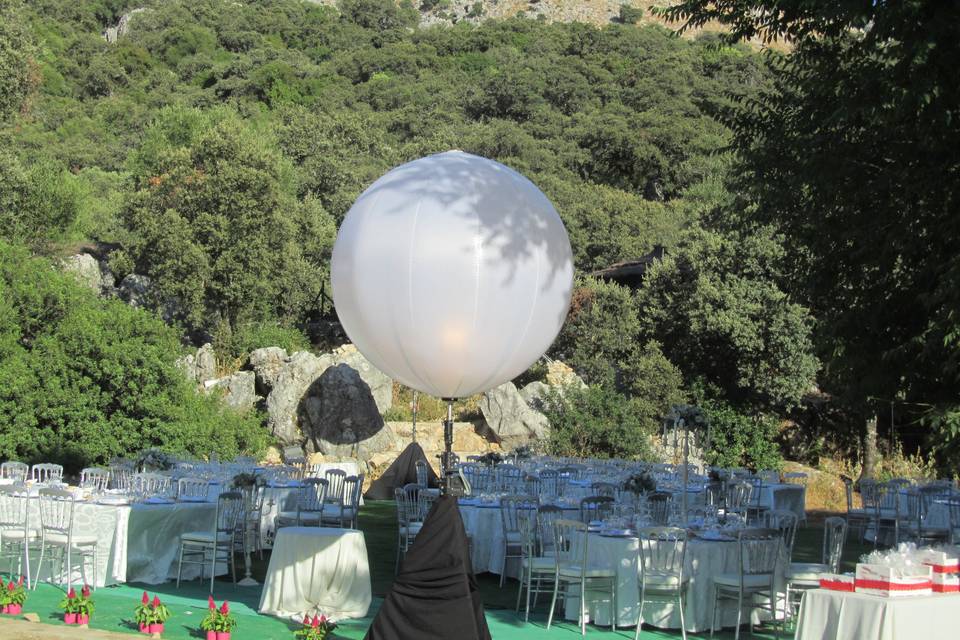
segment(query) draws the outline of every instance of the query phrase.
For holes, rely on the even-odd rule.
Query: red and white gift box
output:
[[[899,597],[915,595],[928,595],[932,593],[932,568],[928,566],[909,569],[885,565],[859,563],[856,568],[855,588],[857,592],[886,597]]]
[[[843,574],[823,573],[819,575],[819,582],[820,588],[836,591],[854,592],[855,588],[855,578],[853,574]]]
[[[956,573],[932,573],[932,591],[935,593],[956,593],[960,592],[960,574]]]
[[[930,549],[926,549],[918,552],[920,562],[931,567],[934,575],[941,574],[956,574],[960,573],[960,559],[948,552]]]

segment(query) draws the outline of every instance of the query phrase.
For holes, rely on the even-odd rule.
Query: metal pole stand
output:
[[[454,436],[453,429],[453,398],[443,398],[447,405],[447,417],[444,423],[444,452],[441,458],[441,470],[442,474],[441,485],[441,495],[456,497],[463,497],[466,493],[465,483],[456,469],[456,459],[452,449]]]

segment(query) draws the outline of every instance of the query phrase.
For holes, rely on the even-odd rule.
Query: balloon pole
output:
[[[416,443],[416,427],[418,408],[418,392],[415,390],[413,390],[412,399],[412,442]]]
[[[454,454],[452,449],[453,443],[453,408],[454,398],[443,398],[447,405],[447,416],[444,422],[444,452],[441,459],[443,477],[441,487],[442,495],[461,497],[465,494],[463,483],[456,471]]]

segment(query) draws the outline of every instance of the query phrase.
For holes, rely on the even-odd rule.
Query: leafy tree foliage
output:
[[[22,110],[25,102],[37,84],[36,70],[33,55],[34,45],[27,29],[21,19],[23,8],[17,0],[7,0],[0,5],[0,124]]]
[[[725,467],[745,467],[754,471],[766,469],[780,469],[783,461],[777,441],[778,425],[776,418],[769,414],[761,413],[753,415],[747,415],[721,400],[702,400],[700,405],[709,424],[710,432],[710,447],[706,455],[706,461],[711,465]]]
[[[35,462],[46,461],[62,463],[74,472],[89,464],[103,464],[112,457],[156,446],[170,451],[206,455],[212,451],[227,456],[260,451],[266,444],[267,433],[258,414],[238,414],[223,408],[215,400],[197,394],[175,363],[180,351],[177,333],[157,318],[117,301],[102,300],[42,259],[30,257],[26,250],[0,241],[0,457]]]

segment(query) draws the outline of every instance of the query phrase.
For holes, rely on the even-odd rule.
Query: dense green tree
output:
[[[698,382],[719,390],[724,399],[741,407],[784,408],[794,407],[813,385],[818,367],[811,340],[812,320],[808,310],[792,301],[776,284],[782,258],[782,250],[776,238],[762,231],[750,236],[725,235],[700,230],[692,231],[663,260],[652,264],[638,293],[639,318],[643,325],[640,335],[660,342],[668,359],[680,368],[689,383]]]
[[[35,63],[33,59],[34,45],[27,28],[22,19],[23,7],[19,0],[4,0],[0,5],[0,124],[19,112],[38,81]]]
[[[273,138],[246,125],[229,112],[209,114],[174,109],[163,114],[134,160],[137,191],[121,215],[130,235],[125,248],[137,270],[154,278],[162,294],[175,302],[192,326],[211,327],[223,322],[231,328],[241,320],[255,320],[279,316],[301,320],[315,307],[323,279],[322,260],[332,246],[333,228],[328,215],[314,200],[298,202],[292,168],[278,153]]]
[[[110,458],[153,447],[205,456],[214,451],[226,456],[260,452],[268,440],[258,413],[239,414],[222,408],[216,400],[199,395],[175,364],[180,351],[177,333],[158,318],[117,301],[101,300],[67,275],[58,273],[48,261],[30,257],[26,250],[0,241],[0,458],[57,462],[76,472],[83,466],[106,463]]]
[[[0,236],[11,240],[29,243],[36,248],[41,248],[50,241],[62,239],[76,220],[80,210],[82,197],[78,179],[48,159],[25,169],[16,157],[0,149]]]

